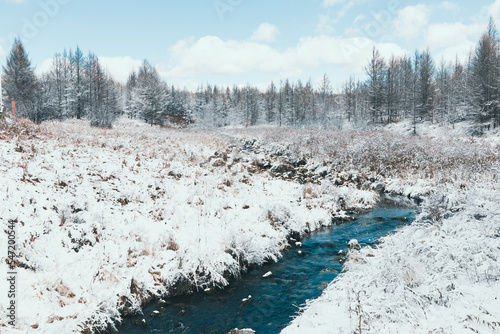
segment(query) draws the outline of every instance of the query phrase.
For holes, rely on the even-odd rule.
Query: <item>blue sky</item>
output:
[[[102,62],[119,81],[124,81],[132,69],[138,67],[144,58],[156,66],[164,79],[169,83],[194,89],[200,84],[237,85],[250,84],[265,88],[271,80],[277,82],[285,78],[306,82],[310,79],[316,84],[325,72],[334,85],[339,85],[352,74],[362,79],[364,66],[373,46],[377,46],[383,55],[410,53],[428,47],[437,60],[451,61],[457,57],[464,59],[485,29],[490,15],[500,24],[500,1],[414,1],[392,0],[387,1],[361,0],[187,0],[180,1],[93,0],[0,0],[0,65],[4,64],[14,36],[20,36],[38,72],[47,70],[55,53],[78,46],[86,53],[91,51],[98,55]]]

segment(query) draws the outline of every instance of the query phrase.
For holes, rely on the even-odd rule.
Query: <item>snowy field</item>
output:
[[[500,333],[500,268],[499,264],[500,248],[500,195],[487,192],[472,192],[464,210],[447,219],[438,220],[431,223],[420,221],[392,236],[384,238],[382,246],[376,249],[368,248],[351,252],[344,273],[328,286],[321,297],[309,303],[301,315],[281,333],[495,333]]]
[[[423,212],[413,225],[403,228],[398,234],[383,238],[380,246],[375,249],[369,247],[350,253],[344,272],[328,286],[321,297],[308,303],[297,318],[281,333],[500,333],[500,225],[499,140],[498,131],[484,138],[474,138],[463,136],[464,128],[459,124],[456,129],[445,129],[435,126],[422,126],[419,130],[421,137],[413,142],[424,149],[411,159],[418,158],[419,169],[397,179],[385,179],[386,191],[421,197],[424,201],[422,205]],[[401,123],[384,129],[395,134],[405,134],[411,138],[410,123]]]
[[[20,256],[16,258],[18,317],[15,333],[65,333],[108,329],[126,313],[135,312],[150,298],[226,285],[229,277],[238,276],[247,266],[278,259],[293,232],[302,234],[347,217],[347,213],[372,208],[381,190],[422,200],[424,211],[418,222],[384,241],[383,247],[351,253],[345,272],[283,332],[287,333],[420,332],[424,333],[495,332],[500,331],[499,296],[500,269],[497,261],[500,254],[500,199],[498,183],[499,147],[498,135],[478,139],[461,135],[459,131],[444,136],[441,129],[429,128],[423,136],[414,137],[405,133],[406,124],[377,132],[310,130],[282,130],[267,128],[209,131],[179,130],[149,126],[139,122],[123,119],[110,130],[90,128],[85,122],[44,123],[40,128],[23,121],[0,126],[0,222],[5,230],[14,221]],[[7,277],[7,233],[1,236],[0,258],[3,274]],[[0,299],[0,326],[7,326],[7,295],[2,293]],[[0,291],[8,291],[8,282],[0,279]]]
[[[148,126],[141,123],[123,120],[112,130],[92,129],[85,122],[47,123],[38,128],[26,123],[12,124],[0,134],[0,188],[2,192],[0,211],[2,225],[6,231],[9,222],[17,222],[16,240],[20,250],[20,257],[16,259],[18,274],[18,333],[30,332],[63,333],[91,328],[103,328],[120,319],[120,312],[132,312],[152,296],[164,295],[173,290],[180,292],[226,285],[229,276],[236,276],[249,264],[259,264],[279,258],[280,252],[287,244],[287,236],[293,231],[301,232],[331,224],[332,214],[343,216],[335,200],[342,194],[350,194],[351,206],[363,209],[373,205],[375,198],[372,192],[341,187],[326,200],[320,194],[329,190],[325,186],[309,185],[306,192],[303,185],[248,172],[253,154],[236,151],[225,159],[212,157],[213,153],[230,151],[229,145],[215,133],[193,131],[185,132]],[[2,269],[6,277],[7,234],[3,234]],[[6,326],[6,294],[2,294],[0,314],[2,326]],[[1,280],[0,290],[7,291],[7,281]]]

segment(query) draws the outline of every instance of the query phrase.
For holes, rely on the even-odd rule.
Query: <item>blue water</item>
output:
[[[226,333],[235,328],[251,328],[260,333],[279,333],[292,319],[299,309],[307,300],[319,297],[324,289],[342,270],[343,255],[338,251],[347,251],[347,243],[352,239],[357,239],[362,246],[377,244],[377,239],[394,231],[399,227],[415,219],[415,210],[408,208],[393,208],[389,206],[380,208],[358,216],[354,222],[336,226],[313,233],[302,240],[302,248],[293,247],[283,253],[283,257],[279,262],[250,270],[239,281],[231,282],[230,286],[223,290],[217,291],[210,295],[201,292],[192,296],[183,296],[166,299],[168,304],[161,309],[156,303],[152,303],[144,309],[144,315],[127,319],[119,329],[119,333]],[[262,275],[271,270],[275,276],[268,279],[262,279]],[[155,309],[165,314],[158,317],[150,317]],[[251,295],[253,300],[243,305],[242,299]],[[147,326],[138,325],[143,318],[146,320]]]

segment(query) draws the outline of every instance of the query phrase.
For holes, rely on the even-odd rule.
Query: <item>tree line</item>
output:
[[[69,118],[88,119],[93,126],[106,127],[111,127],[114,120],[123,112],[121,106],[121,89],[108,72],[100,63],[98,57],[91,53],[86,57],[78,47],[75,52],[56,54],[51,67],[49,71],[40,76],[35,74],[27,53],[20,39],[16,39],[3,70],[2,82],[3,94],[7,101],[16,101],[16,115],[28,118],[38,124],[44,121],[53,119],[60,120]]]
[[[116,83],[100,63],[98,57],[91,53],[86,56],[79,49],[55,55],[52,66],[48,72],[40,76],[36,76],[21,41],[17,38],[3,68],[3,93],[7,100],[15,100],[18,106],[18,114],[38,123],[48,119],[87,118],[93,126],[108,127],[121,115],[141,119],[149,124],[172,124],[208,128],[231,126],[250,126],[266,124],[293,127],[313,126],[339,128],[345,127],[372,127],[411,118],[415,130],[418,123],[425,122],[455,125],[457,121],[470,120],[484,127],[497,127],[500,123],[500,40],[493,19],[466,61],[443,62],[436,64],[428,50],[416,52],[412,55],[384,59],[375,47],[365,68],[366,80],[360,81],[352,77],[343,84],[340,91],[335,92],[326,74],[319,85],[283,80],[278,85],[271,83],[265,91],[252,86],[238,87],[201,86],[194,92],[170,86],[162,80],[157,70],[146,59],[136,72],[131,73],[125,86]]]

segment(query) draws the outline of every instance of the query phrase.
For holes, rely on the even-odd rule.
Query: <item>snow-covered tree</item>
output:
[[[418,77],[419,83],[419,90],[418,105],[421,105],[420,112],[420,120],[429,120],[432,122],[434,117],[433,113],[434,107],[435,85],[434,79],[435,69],[434,63],[431,55],[429,50],[425,51],[415,56],[419,58]]]
[[[500,82],[499,67],[499,40],[496,28],[492,18],[490,20],[487,30],[482,36],[477,45],[472,62],[473,101],[477,111],[477,117],[480,122],[484,122],[493,119],[495,120],[495,125],[499,124],[498,112],[499,104],[499,86]]]
[[[166,91],[166,87],[165,83],[161,81],[160,77],[156,69],[145,59],[138,72],[137,79],[137,93],[135,97],[137,100],[135,104],[139,109],[135,111],[139,116],[142,119],[149,124],[160,124],[164,122],[165,118]]]
[[[20,39],[16,38],[6,62],[6,66],[3,67],[2,86],[6,94],[6,100],[15,101],[16,105],[16,111],[18,115],[28,118],[35,122],[41,122],[43,120],[40,114],[41,111],[37,109],[38,103],[37,99],[40,94],[40,88],[29,58]]]
[[[90,53],[86,65],[86,72],[88,83],[88,92],[87,96],[88,102],[88,106],[86,112],[92,126],[102,127],[106,127],[110,128],[119,114],[119,97],[116,85],[107,72],[100,64],[99,59],[94,55]]]
[[[369,94],[369,109],[371,116],[371,121],[373,124],[381,122],[382,116],[382,111],[384,95],[384,74],[386,66],[384,61],[379,52],[376,48],[373,48],[371,58],[368,64],[365,69],[365,71],[369,78],[368,80]]]

